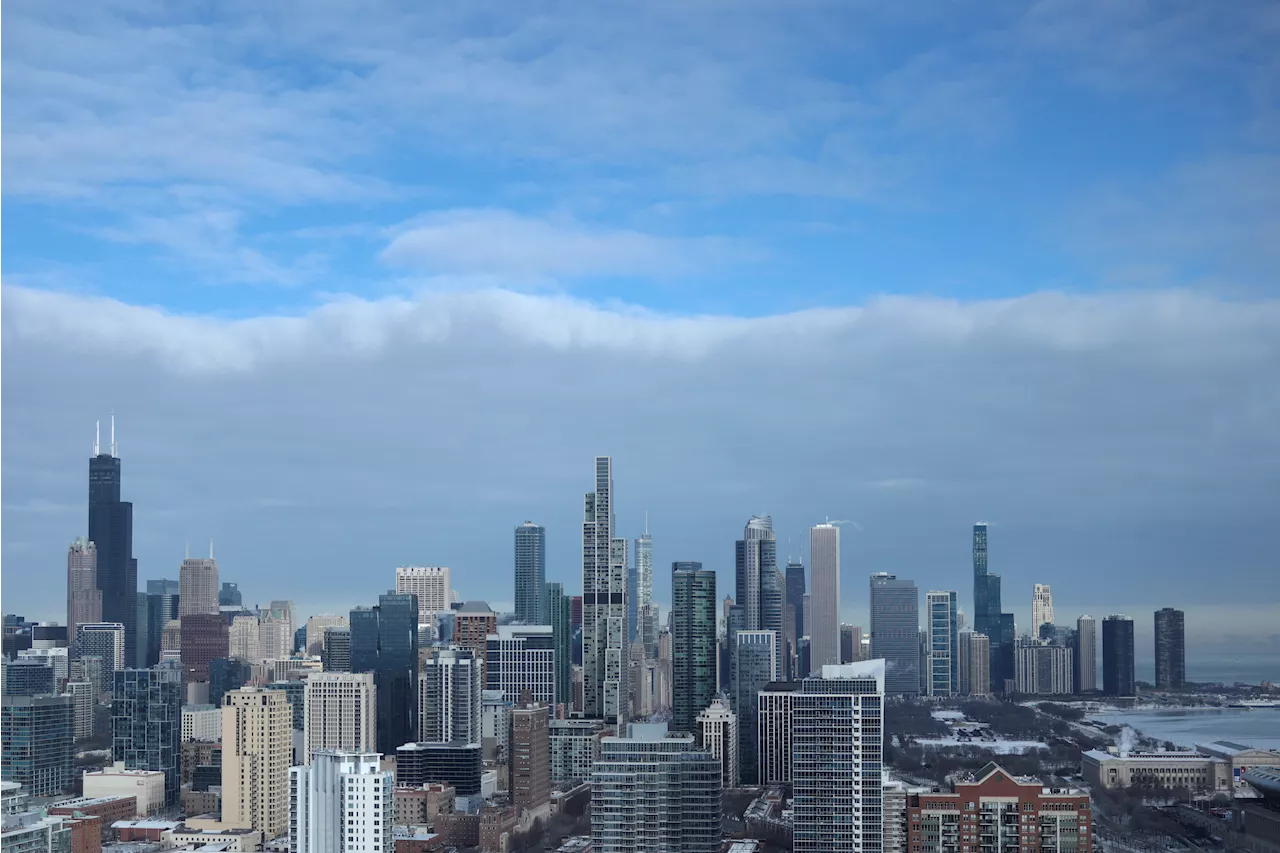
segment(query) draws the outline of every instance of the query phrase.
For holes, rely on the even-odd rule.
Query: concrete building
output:
[[[22,696],[5,694],[0,705],[0,773],[4,780],[18,783],[32,797],[51,797],[65,792],[72,787],[74,724],[74,706],[69,696]]]
[[[1128,697],[1136,695],[1134,625],[1131,619],[1122,615],[1114,614],[1104,618],[1102,629],[1103,691],[1107,696]]]
[[[0,670],[3,674],[4,695],[23,696],[33,696],[51,694],[55,692],[54,670],[47,662],[35,659],[21,659],[11,662],[0,662]]]
[[[627,579],[626,574],[628,539],[615,537],[615,503],[611,456],[597,456],[594,461],[595,489],[585,495],[582,533],[583,575],[583,707],[587,716],[603,719],[608,723],[621,724],[627,719],[628,625]]]
[[[435,613],[449,610],[451,597],[451,576],[449,566],[407,566],[396,568],[396,593],[413,594],[417,597],[418,607],[418,623],[423,624],[433,624]]]
[[[1074,646],[1074,664],[1073,668],[1074,684],[1074,692],[1079,695],[1097,690],[1097,649],[1096,620],[1090,615],[1082,615],[1077,619]]]
[[[308,656],[322,657],[325,647],[325,632],[330,629],[346,629],[348,625],[348,616],[337,614],[317,614],[310,617],[306,623],[306,647],[305,651]]]
[[[127,769],[122,762],[118,761],[98,771],[85,772],[82,777],[83,796],[90,799],[110,797],[132,797],[136,799],[136,814],[143,817],[154,815],[166,807],[166,774],[161,771]]]
[[[1155,649],[1155,688],[1162,690],[1178,690],[1185,686],[1185,617],[1183,611],[1166,607],[1156,612],[1154,637]]]
[[[919,593],[914,581],[899,579],[890,573],[877,573],[870,577],[870,654],[873,659],[884,659],[886,667],[886,688],[890,694],[914,696],[920,692],[920,641],[919,630],[920,612]]]
[[[1046,625],[1052,627],[1055,623],[1052,595],[1050,585],[1036,583],[1033,588],[1031,637],[1038,639],[1041,637],[1041,628]]]
[[[418,742],[478,742],[482,737],[482,667],[472,651],[461,649],[435,649],[430,651],[422,662],[419,677],[419,701]]]
[[[396,826],[433,826],[439,815],[453,813],[456,793],[452,786],[438,783],[433,783],[418,787],[396,787],[393,792],[394,804],[394,822]]]
[[[790,784],[792,780],[792,742],[794,698],[801,686],[800,682],[776,682],[768,685],[758,692],[757,700],[758,760],[758,785]]]
[[[883,831],[882,794],[883,712],[886,662],[878,659],[855,664],[823,666],[820,678],[806,678],[793,699],[792,770],[794,828],[793,849],[796,853],[858,853],[879,848]]]
[[[810,529],[810,588],[808,594],[811,600],[810,612],[802,618],[810,639],[810,665],[813,672],[821,671],[821,666],[839,663],[840,541],[840,527],[825,522]]]
[[[349,628],[326,628],[323,633],[322,663],[324,671],[339,672],[349,672],[351,668],[351,632]]]
[[[592,777],[591,842],[596,853],[636,853],[655,850],[677,850],[683,853],[719,853],[722,838],[720,762],[708,752],[696,749],[693,734],[671,733],[665,723],[647,724],[629,724],[626,737],[606,737]]]
[[[74,712],[74,739],[79,740],[91,737],[94,733],[97,696],[90,682],[71,680],[66,683],[63,695],[72,697]]]
[[[50,667],[55,685],[60,685],[68,679],[70,674],[70,651],[66,646],[24,649],[17,653],[17,661],[32,661],[44,664]]]
[[[125,657],[126,631],[124,624],[116,622],[78,623],[73,653],[74,657],[96,656],[103,658],[105,671],[111,672],[123,669],[128,663]]]
[[[990,657],[989,641],[986,635],[967,630],[957,632],[958,665],[958,688],[961,695],[988,695],[990,684],[990,677],[989,673]]]
[[[1081,853],[1092,850],[1092,820],[1089,794],[1075,789],[1044,787],[1038,779],[1012,776],[993,762],[980,771],[956,782],[952,793],[914,792],[908,796],[909,835],[907,848],[914,853],[960,853],[972,850],[1023,850],[1044,853]]]
[[[717,698],[698,715],[698,741],[702,748],[710,752],[721,764],[721,789],[738,788],[740,783],[739,760],[739,738],[738,719],[725,699]]]
[[[490,635],[497,632],[497,616],[486,602],[473,600],[466,602],[455,611],[453,646],[471,651],[479,661],[483,662],[485,658],[487,640]]]
[[[1098,788],[1161,787],[1169,789],[1186,788],[1195,793],[1212,793],[1230,790],[1231,784],[1229,764],[1223,758],[1192,752],[1116,753],[1099,750],[1089,750],[1082,754],[1082,774],[1088,785]]]
[[[535,701],[552,708],[558,700],[556,693],[556,678],[555,643],[551,625],[505,625],[499,627],[487,637],[484,654],[485,690],[502,690],[513,702],[527,692]]]
[[[260,619],[258,628],[259,642],[258,653],[263,660],[289,659],[293,653],[293,639],[294,629],[291,621],[284,618],[270,616]]]
[[[392,829],[395,819],[393,774],[380,768],[380,756],[377,752],[349,751],[325,748],[314,752],[309,765],[292,767],[289,771],[289,853],[393,853]]]
[[[1245,773],[1257,768],[1280,768],[1280,750],[1254,748],[1248,745],[1229,741],[1215,741],[1196,745],[1196,750],[1200,753],[1227,762],[1229,774],[1234,783],[1240,782]]]
[[[211,705],[188,705],[181,708],[181,737],[183,742],[196,741],[202,741],[213,742],[220,741],[222,734],[221,707]]]
[[[0,845],[6,852],[23,853],[68,853],[72,850],[72,826],[63,817],[47,816],[39,811],[24,811],[5,816],[0,835]]]
[[[518,706],[513,708],[510,715],[509,786],[512,804],[519,809],[536,809],[550,801],[550,775],[548,710],[545,705],[534,702],[523,702]]]
[[[1025,695],[1069,695],[1073,693],[1073,657],[1071,648],[1062,646],[1033,645],[1016,647],[1015,652],[1015,670],[1016,692]]]
[[[94,543],[83,537],[77,537],[69,547],[67,558],[67,629],[69,637],[77,637],[77,625],[102,622],[102,592],[97,583],[97,551]]]
[[[207,558],[188,558],[183,560],[180,568],[179,617],[195,614],[210,614],[215,615],[220,614],[218,565],[212,556],[212,545],[211,556]]]
[[[548,726],[550,775],[553,788],[560,791],[570,790],[590,778],[594,763],[600,756],[603,737],[613,733],[606,728],[602,721],[581,719],[551,719]]]
[[[327,750],[364,755],[376,752],[377,738],[376,692],[373,673],[317,672],[309,675],[305,682],[304,733],[305,749],[304,762],[308,764],[319,750]]]
[[[230,827],[260,830],[267,838],[276,838],[286,833],[289,827],[289,769],[292,763],[292,712],[286,695],[280,691],[251,688],[242,688],[227,692],[223,697],[222,774],[222,822]]]

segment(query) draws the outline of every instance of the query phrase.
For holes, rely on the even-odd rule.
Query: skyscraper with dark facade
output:
[[[584,519],[582,528],[583,580],[583,706],[588,716],[620,724],[627,719],[627,670],[629,659],[627,617],[626,572],[628,539],[615,537],[615,500],[611,456],[597,456],[594,461],[594,491],[584,495]]]
[[[775,648],[781,651],[783,642],[785,593],[784,584],[777,567],[776,538],[770,516],[753,516],[746,525],[742,539],[735,543],[735,605],[742,609],[742,630],[754,631],[763,630],[772,631],[776,634]],[[782,676],[780,653],[775,664],[778,669],[771,680],[780,680]],[[729,639],[732,651],[734,641],[732,635]]]
[[[180,639],[181,645],[181,659],[185,680],[189,682],[208,682],[210,678],[210,662],[215,659],[227,658],[229,653],[229,630],[226,620],[219,614],[189,614],[180,617],[181,627]]]
[[[182,678],[183,674],[180,666],[168,662],[149,669],[127,669],[116,673],[112,706],[112,754],[115,761],[124,762],[126,768],[132,770],[162,771],[165,775],[165,804],[172,807],[178,805],[180,784]]]
[[[913,581],[898,579],[894,574],[878,573],[870,577],[870,659],[884,658],[885,662],[884,690],[887,694],[916,695],[920,692],[920,615],[919,592]]]
[[[179,594],[153,593],[145,593],[147,605],[147,615],[145,636],[140,636],[139,641],[142,645],[144,654],[139,656],[139,662],[148,667],[159,663],[164,628],[169,622],[178,618]],[[149,588],[152,582],[148,582]]]
[[[89,463],[88,510],[88,539],[96,546],[96,577],[101,596],[102,622],[120,622],[124,627],[124,661],[136,661],[138,611],[137,602],[137,563],[132,550],[132,503],[121,501],[121,461],[116,454],[113,417],[112,422],[112,440],[109,452],[103,453],[95,435],[94,454]]]
[[[1094,691],[1097,687],[1097,649],[1096,620],[1087,614],[1078,617],[1073,642],[1075,660],[1073,669],[1074,693],[1081,694]]]
[[[991,687],[993,691],[1000,692],[1004,690],[1006,680],[1013,678],[1013,649],[1015,629],[1013,615],[1002,613],[1001,579],[999,575],[990,573],[988,569],[988,528],[986,523],[974,524],[972,549],[974,584],[974,604],[973,631],[987,636],[990,641],[991,663],[990,667]]]
[[[535,625],[546,624],[543,610],[546,567],[546,528],[527,521],[515,528],[514,547],[515,618],[524,624]]]
[[[551,582],[546,584],[544,608],[547,623],[551,625],[555,650],[555,676],[557,701],[568,707],[572,704],[571,656],[572,632],[570,606],[570,597],[564,594],[562,582]]]
[[[698,714],[709,705],[716,692],[717,646],[717,597],[715,572],[703,569],[700,562],[673,563],[672,584],[672,691],[673,731],[696,733],[696,719]]]
[[[377,698],[378,751],[386,755],[394,754],[397,748],[413,741],[418,718],[417,710],[418,636],[417,628],[418,612],[417,597],[411,593],[388,592],[380,597],[377,607],[355,609],[350,612],[351,656],[351,672],[374,672]]]
[[[806,591],[805,567],[799,560],[789,560],[785,570],[786,598],[786,604],[795,608],[795,632],[797,639],[807,635],[807,626],[804,621],[804,610],[803,603]],[[792,654],[796,653],[793,648]]]
[[[1107,696],[1136,696],[1135,665],[1134,622],[1126,616],[1113,614],[1103,619],[1102,632],[1103,679],[1103,691]]]
[[[1181,689],[1185,683],[1185,628],[1184,611],[1167,607],[1155,612],[1155,685],[1157,689],[1170,690]]]

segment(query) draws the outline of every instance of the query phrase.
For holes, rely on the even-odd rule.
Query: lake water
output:
[[[1197,743],[1219,740],[1227,740],[1261,748],[1280,749],[1280,709],[1172,709],[1157,711],[1119,711],[1102,714],[1090,714],[1090,718],[1117,725],[1127,725],[1150,737],[1171,741],[1180,746],[1191,748]]]

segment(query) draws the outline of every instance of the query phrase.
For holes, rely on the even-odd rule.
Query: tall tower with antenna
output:
[[[132,550],[132,504],[121,500],[121,461],[118,455],[113,412],[110,425],[110,444],[107,452],[102,452],[100,440],[100,422],[95,424],[94,451],[89,463],[88,516],[88,538],[95,544],[97,552],[97,585],[102,594],[102,619],[106,622],[119,622],[125,626],[125,659],[131,666],[137,664],[137,563]]]

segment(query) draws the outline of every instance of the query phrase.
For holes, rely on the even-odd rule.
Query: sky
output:
[[[614,457],[618,536],[654,535],[656,600],[669,602],[669,562],[699,559],[732,591],[733,545],[751,514],[772,514],[783,554],[802,554],[810,524],[842,520],[842,616],[865,625],[869,573],[889,570],[927,589],[955,589],[971,613],[971,524],[990,523],[991,571],[1003,574],[1006,606],[1027,623],[1033,582],[1051,583],[1060,622],[1121,611],[1135,617],[1144,658],[1155,608],[1186,609],[1190,653],[1280,652],[1280,430],[1280,7],[1268,2],[926,2],[651,0],[636,3],[6,2],[3,31],[2,550],[4,611],[63,620],[66,545],[86,530],[86,475],[95,422],[115,414],[126,498],[134,502],[139,579],[175,577],[185,550],[214,541],[221,571],[252,603],[292,597],[303,615],[372,603],[402,564],[449,565],[461,596],[511,603],[513,528],[528,518],[548,527],[548,577],[581,591],[580,517],[596,454]]]

